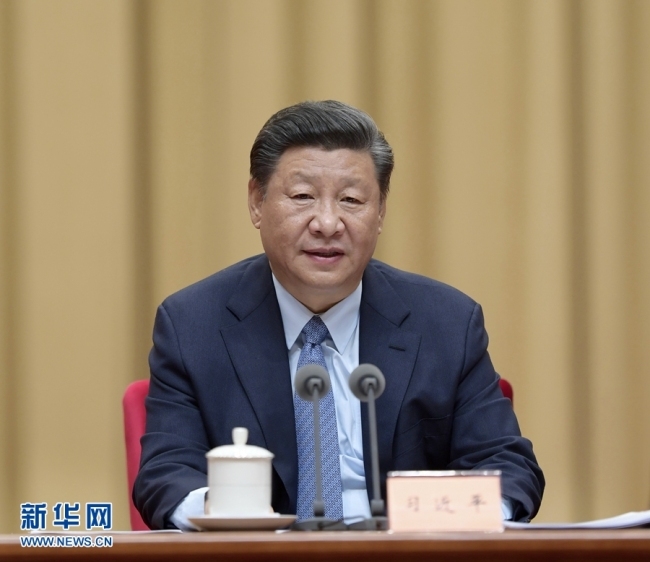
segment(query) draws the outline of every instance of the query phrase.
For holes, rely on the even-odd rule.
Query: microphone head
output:
[[[304,400],[313,401],[313,390],[315,386],[318,390],[318,399],[324,397],[329,391],[331,387],[331,383],[329,374],[326,369],[319,365],[315,364],[306,364],[297,371],[295,378],[295,389],[298,396]]]
[[[368,393],[369,386],[372,385],[374,389],[374,399],[378,398],[383,393],[386,384],[384,375],[379,368],[371,364],[362,364],[355,368],[349,377],[349,386],[354,395],[360,400],[366,402],[369,400]]]

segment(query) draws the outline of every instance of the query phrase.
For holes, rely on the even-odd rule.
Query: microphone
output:
[[[325,507],[322,495],[322,462],[321,455],[319,401],[331,390],[331,382],[329,374],[325,368],[316,364],[306,364],[298,370],[295,377],[295,386],[296,392],[301,399],[313,402],[314,434],[315,457],[314,461],[315,467],[316,492],[313,507],[314,517],[294,523],[293,528],[299,530],[343,530],[347,528],[343,522],[325,517]]]
[[[386,384],[384,375],[379,368],[371,364],[361,364],[350,374],[349,385],[352,392],[360,401],[368,403],[372,474],[373,484],[373,498],[371,502],[371,518],[349,525],[349,529],[360,530],[387,530],[387,519],[384,515],[384,502],[381,498],[378,450],[377,427],[375,400],[380,397],[384,390]]]

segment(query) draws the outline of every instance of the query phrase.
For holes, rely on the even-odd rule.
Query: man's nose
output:
[[[319,234],[323,236],[330,237],[340,233],[344,228],[344,224],[340,215],[340,210],[336,202],[326,201],[321,201],[317,207],[314,215],[309,224],[309,228],[312,234]]]

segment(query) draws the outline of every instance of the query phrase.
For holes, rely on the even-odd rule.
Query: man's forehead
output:
[[[310,181],[319,179],[325,175],[336,176],[354,183],[361,181],[367,181],[370,177],[376,181],[375,167],[370,153],[366,151],[346,149],[327,150],[316,147],[301,147],[288,149],[279,160],[273,175],[281,175],[288,178]]]

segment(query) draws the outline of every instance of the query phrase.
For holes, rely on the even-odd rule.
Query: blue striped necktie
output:
[[[321,398],[319,406],[322,470],[322,486],[325,509],[325,517],[336,520],[343,520],[342,494],[337,423],[333,391],[331,390],[326,396]],[[313,406],[311,402],[303,400],[294,393],[294,404],[298,458],[298,486],[297,515],[298,521],[313,517],[313,505],[316,490],[315,479],[315,459]],[[307,364],[318,364],[327,370],[321,345],[330,332],[319,316],[313,316],[303,329],[304,344],[299,357],[298,369]]]

